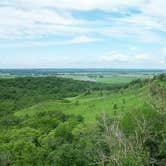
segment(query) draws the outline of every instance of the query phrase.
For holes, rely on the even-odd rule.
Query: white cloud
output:
[[[165,56],[166,54],[166,47],[162,48],[162,52]]]
[[[95,42],[99,42],[103,40],[102,39],[90,37],[88,36],[83,35],[85,36],[77,36],[67,40],[59,41],[37,41],[23,42],[19,42],[12,44],[14,43],[8,44],[10,43],[5,44],[1,44],[0,47],[1,48],[13,48],[28,47],[42,47],[49,46],[64,45],[80,44]]]
[[[92,42],[101,41],[101,39],[88,37],[89,36],[79,36],[72,39],[72,40],[67,43],[72,43],[70,44],[75,43],[85,43]]]
[[[124,17],[120,18],[112,18],[111,16],[107,19],[113,23],[110,27],[107,27],[103,29],[103,33],[107,35],[111,36],[115,38],[129,38],[132,40],[136,40],[144,42],[162,42],[166,41],[165,38],[166,37],[160,34],[162,33],[166,33],[166,18],[164,19],[157,17],[149,16],[142,13],[137,13],[139,14],[134,14],[128,15]]]
[[[0,67],[3,68],[35,68],[40,68],[42,66],[47,68],[48,67],[62,67],[62,65],[66,65],[70,64],[70,60],[69,58],[64,56],[62,57],[53,55],[51,56],[46,56],[48,57],[42,56],[37,55],[35,56],[21,56],[23,57],[15,56],[16,57],[4,56],[4,57],[0,62]]]
[[[152,60],[152,56],[151,56],[148,54],[144,53],[144,54],[135,55],[133,58],[133,61],[138,61],[136,62],[140,61],[144,62],[147,61],[151,61]]]
[[[0,16],[2,16],[0,20],[0,38],[15,39],[16,38],[36,38],[44,35],[51,34],[70,34],[74,32],[75,34],[78,33],[82,33],[83,31],[87,32],[87,28],[83,28],[77,25],[78,21],[80,23],[79,21],[74,19],[69,13],[65,12],[58,13],[57,11],[54,11],[46,9],[40,10],[42,9],[36,10],[27,10],[19,9],[12,7],[0,7]]]
[[[79,10],[90,10],[99,9],[103,10],[114,9],[118,7],[128,6],[139,5],[139,3],[143,2],[143,0],[140,0],[139,2],[136,0],[98,0],[34,0],[1,0],[1,4],[5,5],[9,5],[16,6],[20,8],[35,8],[54,7],[63,9],[67,9],[72,10],[70,9]]]
[[[95,33],[101,35],[109,36],[117,38],[120,37],[131,37],[132,40],[134,36],[137,40],[148,42],[161,41],[166,40],[158,33],[153,32],[158,31],[166,32],[166,15],[165,13],[166,9],[165,0],[148,0],[150,1],[143,0],[137,1],[139,0],[0,0],[0,39],[26,39],[39,38],[45,35],[52,35],[75,36],[77,35],[82,36],[89,34]],[[97,9],[102,10],[110,12],[110,20],[101,21],[103,20],[91,21],[91,22],[85,19],[83,20],[76,18],[72,15],[72,10],[79,10],[83,11],[88,10],[94,10]],[[121,18],[115,18],[111,16],[111,11],[121,12],[125,11],[130,8],[137,9],[141,11],[141,13],[127,15]],[[84,38],[83,40],[88,40]]]
[[[161,54],[163,56],[163,60],[160,62],[166,65],[166,47],[164,47],[163,49],[162,47]]]
[[[109,54],[101,57],[102,62],[103,61],[112,62],[116,61],[117,62],[118,61],[123,62],[127,62],[128,61],[130,57],[127,55],[117,52],[114,51]]]
[[[147,54],[149,53],[136,54],[130,55],[114,51],[109,54],[102,56],[101,56],[100,60],[103,62],[111,64],[115,64],[115,63],[119,65],[122,64],[126,65],[127,64],[136,65],[134,66],[141,65],[149,65],[151,64],[153,66],[160,65],[164,64],[165,60],[165,57],[161,55],[162,56],[157,57],[153,55]]]
[[[160,17],[166,17],[166,11],[165,13],[166,9],[166,1],[164,0],[151,0],[147,1],[146,3],[146,0],[144,4],[140,6],[140,8],[144,14],[145,13],[147,15],[157,17],[155,16]]]
[[[127,16],[123,18],[118,19],[118,22],[122,23],[126,23],[130,25],[134,25],[138,27],[138,28],[142,28],[146,30],[153,30],[153,29],[165,31],[166,23],[165,21],[161,21],[161,18],[159,17],[155,17],[147,15],[144,14],[144,13],[140,13],[138,14],[134,14]]]

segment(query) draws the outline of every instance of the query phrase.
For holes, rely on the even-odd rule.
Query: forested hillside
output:
[[[0,79],[0,166],[81,166],[94,165],[98,166],[102,165],[109,166],[164,166],[166,162],[166,125],[165,121],[166,115],[166,75],[162,74],[151,79],[145,80],[137,80],[125,85],[108,85],[82,81],[75,81],[71,79],[67,79],[54,77],[27,77],[7,79]]]
[[[44,101],[51,99],[63,99],[67,97],[71,97],[76,96],[83,93],[87,93],[87,94],[91,91],[113,88],[107,85],[96,83],[77,81],[71,80],[73,79],[68,79],[53,77],[23,77],[21,78],[17,77],[19,78],[4,79],[0,79],[0,113],[5,112],[5,113],[11,110],[14,110],[27,107],[28,106]]]

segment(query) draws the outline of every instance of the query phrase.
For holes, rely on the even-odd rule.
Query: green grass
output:
[[[110,77],[98,78],[96,80],[97,82],[104,83],[115,84],[128,83],[136,79],[135,77],[130,77],[116,76],[112,76],[114,77]]]
[[[131,110],[132,107],[133,111],[135,109],[142,109],[140,108],[144,106],[144,99],[146,95],[143,93],[146,93],[146,88],[139,88],[135,87],[137,88],[125,89],[122,94],[121,92],[115,93],[116,92],[107,91],[103,92],[103,96],[100,96],[99,92],[93,92],[92,94],[88,95],[81,95],[77,97],[71,98],[66,98],[67,102],[61,101],[45,101],[25,109],[17,111],[15,115],[20,117],[25,116],[33,116],[38,113],[40,112],[55,111],[65,111],[65,113],[70,114],[80,115],[84,117],[86,123],[87,122],[95,122],[96,116],[104,112],[111,116],[115,115],[119,116],[123,116],[126,112]],[[118,108],[117,111],[113,109],[114,104],[117,104]]]
[[[71,78],[75,80],[83,80],[88,81],[86,80],[90,81],[102,83],[113,84],[117,84],[128,83],[134,80],[139,79],[151,78],[153,75],[153,73],[143,74],[145,73],[124,73],[126,74],[118,73],[115,74],[111,73],[95,73],[91,74],[85,73],[77,73],[73,74],[69,74],[61,75],[59,74],[60,77]]]

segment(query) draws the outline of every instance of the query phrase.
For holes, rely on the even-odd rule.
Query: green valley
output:
[[[109,166],[139,166],[164,165],[166,161],[165,156],[166,139],[165,135],[166,131],[165,115],[166,97],[166,89],[165,85],[166,77],[165,73],[152,78],[132,80],[132,82],[120,84],[111,84],[76,80],[52,76],[48,76],[32,77],[28,76],[24,77],[4,78],[0,79],[0,138],[0,165],[5,166],[83,166],[91,165],[102,166],[102,165]]]

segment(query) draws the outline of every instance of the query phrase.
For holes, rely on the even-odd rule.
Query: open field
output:
[[[46,76],[57,77],[70,78],[76,80],[87,81],[103,83],[110,84],[119,84],[128,83],[134,80],[139,79],[146,79],[151,78],[156,75],[165,72],[164,70],[140,70],[120,69],[47,69],[39,70],[41,69],[23,70],[15,70],[9,69],[7,70],[0,70],[0,78],[4,78],[9,79],[7,78],[25,77],[29,76],[34,77],[48,77]]]

